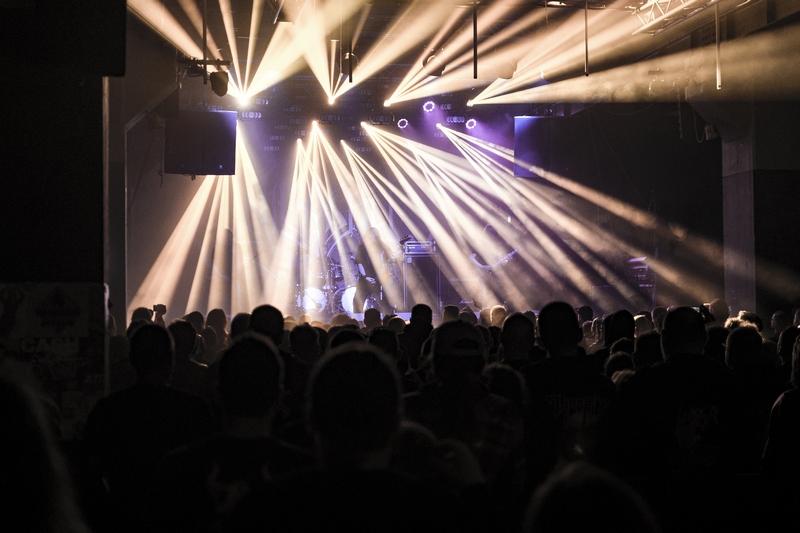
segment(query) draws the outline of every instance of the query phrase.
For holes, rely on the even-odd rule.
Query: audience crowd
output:
[[[628,531],[635,532],[784,531],[800,525],[794,505],[800,495],[800,316],[776,311],[766,325],[753,311],[731,312],[722,299],[704,308],[677,307],[596,315],[591,307],[553,301],[538,311],[513,312],[500,305],[480,310],[448,306],[438,311],[417,303],[408,320],[370,308],[360,321],[342,312],[322,323],[308,315],[292,316],[267,303],[229,318],[222,308],[168,320],[162,310],[135,309],[125,332],[110,342],[110,393],[92,407],[78,443],[58,439],[58,413],[23,373],[4,368],[0,376],[0,424],[3,428],[2,513],[9,530],[39,532],[237,532],[254,531],[473,532]]]

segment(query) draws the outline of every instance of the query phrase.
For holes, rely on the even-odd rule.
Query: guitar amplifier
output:
[[[436,246],[435,241],[426,241],[408,240],[403,243],[404,255],[428,255],[436,253]]]

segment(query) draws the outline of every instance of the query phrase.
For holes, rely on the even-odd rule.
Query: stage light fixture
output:
[[[331,114],[327,113],[325,114],[321,114],[319,118],[319,122],[323,124],[329,124],[341,122],[341,115],[337,114]]]
[[[426,101],[423,105],[423,110],[427,113],[429,113],[433,111],[436,107],[435,103],[432,101]]]
[[[405,118],[400,118],[402,119],[398,120],[397,125],[399,129],[404,129],[409,125],[409,121]]]
[[[370,123],[374,125],[388,125],[394,123],[394,116],[390,114],[380,114],[378,115],[372,115],[370,119]]]
[[[226,95],[228,90],[229,77],[227,72],[218,71],[210,73],[209,77],[211,84],[212,89],[214,93],[221,97]]]
[[[423,61],[423,67],[428,67],[426,66],[431,65],[431,69],[428,73],[429,77],[430,76],[438,77],[442,75],[445,68],[445,64],[443,60],[437,57],[435,53],[430,53]]]
[[[466,124],[466,128],[472,130],[470,129],[474,129],[477,124],[477,122],[474,118],[470,118],[472,119],[467,120]]]

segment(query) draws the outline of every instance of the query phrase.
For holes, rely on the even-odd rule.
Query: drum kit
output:
[[[380,298],[369,296],[365,300],[363,309],[355,310],[353,301],[356,293],[359,273],[355,258],[358,247],[361,241],[357,228],[353,228],[337,236],[330,236],[325,244],[327,251],[322,260],[323,264],[314,286],[298,286],[296,301],[298,311],[302,313],[313,313],[331,316],[344,311],[349,314],[362,313],[369,308],[381,308]],[[387,275],[397,278],[394,254],[383,268],[389,270]]]
[[[320,270],[318,281],[314,286],[300,287],[296,298],[296,304],[299,312],[326,314],[332,315],[341,312],[354,313],[353,300],[359,275],[355,260],[355,255],[360,241],[357,228],[353,228],[337,237],[331,236],[326,243],[327,252],[322,260],[324,264]]]

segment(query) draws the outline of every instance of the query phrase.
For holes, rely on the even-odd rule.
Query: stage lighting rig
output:
[[[182,55],[178,57],[177,62],[181,69],[181,75],[185,74],[191,77],[203,76],[203,83],[207,84],[210,78],[214,93],[221,97],[227,95],[228,76],[227,72],[220,70],[209,74],[208,70],[208,66],[214,66],[218,68],[230,66],[230,61],[218,59],[201,59],[193,58]]]

